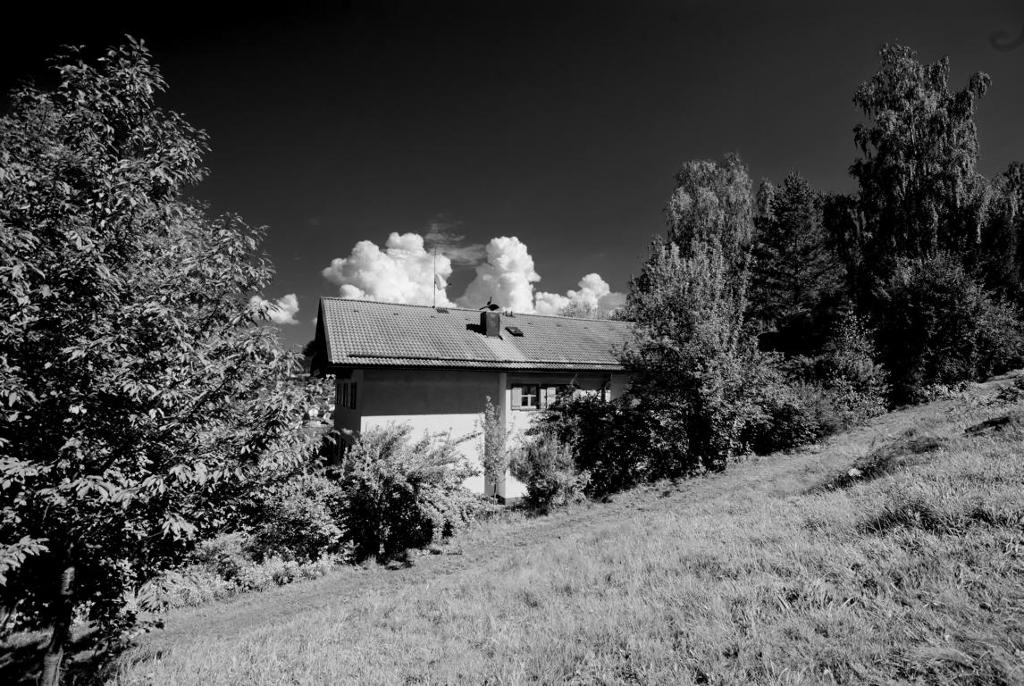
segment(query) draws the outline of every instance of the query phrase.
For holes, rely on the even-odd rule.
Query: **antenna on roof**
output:
[[[486,309],[490,311],[496,311],[500,309],[498,305],[493,303],[493,295],[483,307],[477,308],[480,310]]]

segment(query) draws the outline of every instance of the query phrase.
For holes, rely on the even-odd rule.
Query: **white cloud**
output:
[[[523,313],[560,314],[566,309],[593,316],[607,316],[625,304],[625,294],[612,291],[608,283],[597,273],[586,274],[578,283],[578,288],[563,294],[535,291],[534,284],[541,280],[527,246],[516,237],[493,237],[486,246],[477,245],[459,246],[463,237],[450,232],[451,225],[434,221],[426,235],[390,233],[383,251],[371,241],[359,241],[347,258],[335,258],[322,274],[338,287],[341,297],[413,304],[431,304],[433,295],[434,255],[425,247],[429,244],[437,248],[436,269],[441,288],[437,293],[437,305],[451,306],[446,290],[453,264],[476,264],[474,278],[456,301],[462,307],[478,309],[490,301],[505,309]]]
[[[504,309],[510,309],[517,312],[533,312],[533,283],[540,280],[540,276],[535,272],[533,258],[529,253],[526,245],[516,237],[495,237],[486,245],[486,262],[476,267],[476,276],[468,286],[465,293],[457,301],[463,307],[476,308],[483,306],[490,300]]]
[[[578,283],[578,290],[569,290],[566,295],[538,291],[535,296],[535,311],[541,314],[559,314],[568,308],[578,313],[601,317],[607,317],[625,304],[625,294],[611,291],[610,285],[597,273],[591,273],[584,276]]]
[[[260,315],[276,324],[282,324],[295,325],[299,323],[294,316],[300,310],[296,294],[292,293],[273,301],[255,295],[250,298],[250,307],[260,312]]]
[[[323,276],[338,286],[340,297],[412,304],[433,304],[435,283],[435,256],[425,249],[423,236],[412,232],[403,234],[392,232],[387,239],[383,252],[374,242],[366,240],[357,243],[347,258],[336,258],[322,272]],[[437,305],[451,305],[446,293],[447,281],[452,272],[451,260],[443,254],[436,255]]]
[[[535,295],[535,303],[534,310],[536,314],[555,315],[560,314],[571,302],[567,296],[549,292],[537,292]]]

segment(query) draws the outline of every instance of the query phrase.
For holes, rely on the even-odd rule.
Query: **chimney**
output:
[[[500,337],[501,325],[501,321],[500,312],[496,311],[485,311],[480,313],[480,328],[487,337]]]

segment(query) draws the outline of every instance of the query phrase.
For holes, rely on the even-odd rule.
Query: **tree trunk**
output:
[[[74,566],[67,566],[61,573],[59,583],[58,594],[55,601],[51,638],[42,662],[42,674],[39,684],[43,686],[58,686],[60,677],[63,654],[70,637],[74,605],[72,589],[74,581],[75,571]]]

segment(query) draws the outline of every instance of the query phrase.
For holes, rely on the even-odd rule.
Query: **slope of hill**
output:
[[[544,517],[485,523],[405,570],[344,569],[323,579],[169,615],[166,630],[147,637],[118,663],[115,681],[122,684],[519,683],[771,683],[1024,683],[1024,405],[995,401],[995,393],[1012,380],[1006,377],[973,387],[961,396],[892,413],[810,450],[749,460],[713,477],[638,489],[602,503]]]

